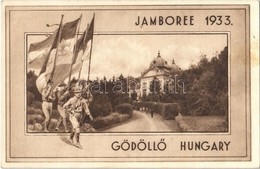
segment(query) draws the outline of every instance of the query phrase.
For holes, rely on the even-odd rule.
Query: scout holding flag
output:
[[[50,118],[52,114],[53,107],[53,103],[52,103],[55,99],[56,98],[53,92],[52,93],[51,83],[53,83],[49,80],[47,83],[47,85],[43,88],[42,95],[42,110],[44,114],[45,118],[44,125],[44,132],[49,132],[48,127],[48,123],[49,125]]]
[[[84,118],[86,114],[91,121],[93,118],[90,113],[85,99],[81,97],[81,89],[78,87],[74,88],[74,96],[67,101],[68,97],[66,96],[71,88],[71,77],[73,73],[79,72],[78,81],[80,78],[82,66],[84,61],[89,60],[88,77],[89,82],[90,72],[91,58],[93,39],[94,25],[95,13],[87,28],[79,38],[78,37],[82,15],[74,21],[63,24],[62,25],[63,15],[62,15],[59,27],[53,34],[43,41],[31,44],[28,54],[29,62],[29,68],[36,69],[40,69],[40,74],[36,81],[37,88],[44,97],[51,94],[51,90],[68,79],[67,89],[68,91],[64,93],[59,91],[64,94],[58,96],[58,110],[61,116],[57,125],[56,130],[59,131],[59,126],[62,121],[65,128],[65,133],[67,131],[65,111],[69,111],[69,118],[73,126],[73,129],[70,135],[69,142],[74,145],[73,140],[75,135],[76,142],[75,147],[82,148],[79,141],[80,133],[80,124],[84,123]],[[45,116],[47,121],[49,119],[47,113]],[[52,102],[54,98],[51,100],[47,100],[48,102]],[[48,85],[48,89],[44,87]],[[54,83],[49,83],[48,81],[52,82]],[[57,92],[55,89],[53,92]],[[45,95],[46,91],[47,95]],[[52,106],[50,106],[52,110]]]
[[[66,84],[63,83],[59,85],[57,89],[56,97],[58,102],[57,109],[59,113],[60,116],[58,120],[57,125],[55,129],[56,131],[60,131],[59,127],[61,124],[61,122],[64,126],[64,132],[68,132],[67,126],[66,123],[66,112],[63,108],[64,103],[68,100],[66,99],[69,98],[69,92],[66,88]]]

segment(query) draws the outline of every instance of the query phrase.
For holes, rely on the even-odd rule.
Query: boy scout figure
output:
[[[44,114],[45,118],[44,125],[44,132],[49,132],[48,127],[51,115],[52,115],[53,103],[52,103],[55,99],[55,95],[53,95],[51,84],[52,83],[50,79],[47,83],[46,87],[43,89],[42,94],[42,110]]]
[[[68,140],[69,143],[74,145],[73,141],[74,135],[75,137],[76,142],[75,146],[81,149],[82,149],[82,145],[81,147],[79,140],[80,136],[80,121],[83,116],[83,113],[85,113],[89,116],[91,120],[93,119],[88,108],[88,106],[84,98],[81,97],[81,89],[77,87],[75,87],[74,90],[74,97],[70,98],[62,107],[70,112],[69,117],[70,122],[71,122],[73,127],[73,131],[71,132],[70,137]]]

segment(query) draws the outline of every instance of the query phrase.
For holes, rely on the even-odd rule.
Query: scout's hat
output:
[[[75,86],[73,90],[74,93],[81,93],[81,89],[77,86]]]

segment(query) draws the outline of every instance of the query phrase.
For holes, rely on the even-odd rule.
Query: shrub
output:
[[[45,117],[43,115],[39,114],[38,113],[35,117],[36,122],[38,123],[42,123],[45,119]]]
[[[34,99],[35,101],[35,97],[33,93],[28,91],[27,92],[27,105],[31,105],[33,101]]]
[[[137,110],[141,110],[139,109],[143,106],[141,104],[144,102],[140,102],[134,101],[133,104],[134,107],[133,108]]]
[[[96,129],[99,129],[111,126],[118,123],[125,121],[130,118],[130,115],[126,114],[112,113],[110,115],[103,117],[100,116],[96,118],[92,121],[90,122],[92,126]]]
[[[34,125],[36,123],[35,116],[33,115],[29,115],[28,114],[27,119],[28,124]]]
[[[32,130],[36,129],[35,128],[34,125],[30,124],[28,124],[27,127],[29,131]]]
[[[56,128],[58,120],[56,119],[51,118],[49,122],[49,127],[48,125],[49,129],[50,130],[54,130]]]
[[[121,114],[119,117],[119,121],[120,123],[124,121],[125,121],[130,118],[130,116],[126,114]]]
[[[165,110],[163,111],[163,115],[164,119],[175,119],[175,118],[180,112],[180,108],[179,104],[175,103],[167,103],[169,104],[165,104]]]
[[[43,115],[43,113],[42,109],[34,109],[34,113],[37,115]]]
[[[165,110],[165,103],[155,103],[154,108],[153,112],[154,110],[154,112],[159,114],[162,115],[163,115],[163,114]]]
[[[106,122],[105,122],[104,118],[100,117],[96,118],[91,122],[91,123],[94,128],[97,129],[103,128],[107,126]]]
[[[28,105],[27,110],[27,115],[31,115],[35,114],[35,109],[33,107],[29,107]]]
[[[36,109],[42,109],[42,102],[40,101],[32,101],[31,106]]]
[[[93,101],[90,103],[89,108],[91,113],[94,118],[100,116],[106,116],[110,114],[112,110],[112,106],[107,96],[105,95],[99,94],[97,94],[93,96]]]
[[[82,131],[80,132],[95,132],[96,131],[90,124],[84,123],[84,125],[82,127]]]
[[[155,102],[159,102],[161,99],[159,94],[150,94],[147,96],[147,100],[150,101]]]
[[[43,115],[43,113],[42,109],[40,109],[28,106],[27,109],[27,115],[34,115],[39,114]]]
[[[118,113],[111,113],[111,115],[114,119],[114,123],[119,123],[120,122],[119,119],[120,114]]]
[[[111,125],[115,124],[115,120],[113,119],[116,119],[112,116],[105,116],[107,117],[103,117],[105,124],[110,125]]]
[[[133,115],[133,106],[131,104],[127,103],[122,103],[124,104],[119,105],[116,107],[116,111],[121,114],[127,114],[131,116]]]
[[[43,126],[41,124],[37,123],[36,122],[34,126],[35,130],[40,131],[44,130],[43,129]]]

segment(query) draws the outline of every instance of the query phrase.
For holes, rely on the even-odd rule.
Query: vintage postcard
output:
[[[113,1],[100,3],[96,1],[84,2],[77,1],[53,2],[4,2],[2,6],[3,22],[3,70],[5,75],[3,112],[2,167],[54,167],[127,168],[140,167],[144,168],[205,167],[259,167],[259,12],[259,2],[254,0],[237,2],[216,2],[206,1],[202,3],[194,2],[179,3],[172,1],[149,2]]]

